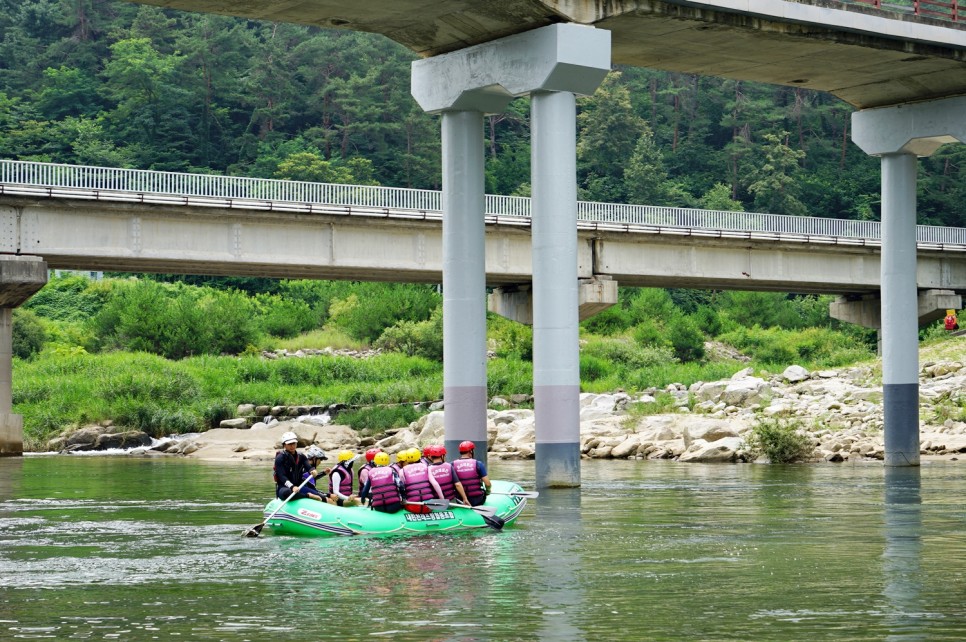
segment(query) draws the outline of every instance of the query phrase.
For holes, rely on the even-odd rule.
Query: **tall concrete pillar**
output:
[[[577,353],[576,204],[574,94],[593,94],[610,69],[610,33],[581,25],[557,24],[412,63],[412,94],[423,109],[432,113],[463,112],[497,113],[503,111],[511,99],[535,93],[534,100],[534,204],[545,209],[543,214],[534,211],[534,384],[537,401],[537,486],[579,486],[579,433],[577,395],[579,372]],[[466,374],[458,370],[476,367],[464,360],[448,368],[444,365],[444,390],[461,388],[449,382]],[[446,399],[446,444],[453,444],[457,430]],[[444,207],[444,220],[455,215],[445,207],[476,206],[455,201]],[[444,159],[444,172],[469,171],[469,164],[447,169],[451,162]],[[448,147],[458,148],[458,143],[448,140],[444,116],[444,158]],[[453,269],[444,255],[444,289],[449,288],[446,271]],[[462,332],[454,326],[444,325],[444,351],[448,332]],[[466,281],[459,287],[476,288],[478,283]],[[467,291],[453,297],[475,296]],[[449,352],[444,359],[459,358]],[[461,247],[454,241],[450,247]]]
[[[881,341],[882,345],[885,460],[887,466],[919,466],[918,359],[918,297],[916,277],[916,158],[932,155],[943,143],[966,142],[966,96],[897,106],[865,110],[852,114],[853,141],[868,154],[882,157]]]
[[[47,283],[47,265],[40,257],[4,255],[0,257],[0,456],[18,456],[23,454],[23,425],[22,416],[12,413],[12,322],[13,309],[21,304]]]
[[[531,200],[533,260],[533,340],[536,458],[536,475],[539,486],[580,486],[578,302],[576,213],[576,107],[574,94],[567,92],[534,92],[531,96]]]
[[[881,157],[882,203],[881,313],[882,322],[883,392],[885,459],[887,465],[919,465],[918,308],[916,274],[917,251],[916,244],[916,184],[917,158],[911,154],[886,154]]]
[[[485,462],[487,450],[486,416],[487,394],[485,262],[483,113],[479,111],[445,111],[442,115],[442,190],[443,314],[445,433],[445,446],[450,453],[457,453],[460,441],[469,440],[476,444],[476,456]]]

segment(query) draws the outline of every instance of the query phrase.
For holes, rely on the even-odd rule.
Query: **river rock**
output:
[[[249,426],[247,418],[240,417],[222,420],[219,424],[219,428],[234,429],[247,429]]]

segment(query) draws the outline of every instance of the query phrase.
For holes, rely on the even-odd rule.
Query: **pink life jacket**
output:
[[[333,482],[331,475],[338,472],[340,476],[339,494],[346,496],[352,495],[353,479],[352,471],[347,468],[343,463],[338,463],[333,469],[329,479],[329,493],[331,494],[335,493]]]
[[[457,498],[457,494],[455,484],[457,479],[451,463],[444,462],[443,463],[430,465],[429,470],[430,474],[440,486],[444,498],[452,500]]]
[[[467,497],[474,506],[482,502],[485,498],[485,493],[483,484],[477,468],[477,460],[470,458],[460,458],[452,462],[457,478],[463,486]]]
[[[395,472],[391,467],[374,467],[369,473],[369,486],[370,506],[374,508],[383,505],[399,503],[401,499],[396,483],[396,477]]]
[[[428,466],[420,462],[407,465],[403,468],[402,475],[405,486],[406,500],[411,501],[423,501],[435,498],[434,490],[429,480],[429,473]]]

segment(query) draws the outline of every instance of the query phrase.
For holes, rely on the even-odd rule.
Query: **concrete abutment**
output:
[[[12,357],[13,309],[19,306],[45,285],[47,281],[47,265],[40,257],[9,255],[0,255],[0,456],[19,456],[23,454],[23,425],[22,416],[12,413]]]

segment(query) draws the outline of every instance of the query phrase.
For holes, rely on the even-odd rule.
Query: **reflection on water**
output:
[[[890,640],[909,639],[926,639],[921,624],[925,615],[921,598],[922,582],[922,523],[921,472],[919,467],[885,467],[884,472],[884,496],[885,500],[884,521],[885,549],[882,558],[882,566],[884,579],[883,596],[886,600],[885,624],[888,629]]]
[[[240,533],[262,520],[261,509],[272,493],[267,465],[209,464],[180,460],[46,456],[0,461],[0,638],[237,640],[378,638],[445,641],[681,639],[800,640],[960,639],[966,627],[966,547],[962,533],[966,479],[959,464],[939,464],[916,469],[885,469],[879,465],[805,466],[708,466],[658,462],[582,462],[583,488],[544,490],[511,528],[444,535],[303,539],[272,536],[245,539]],[[492,476],[532,483],[534,462],[492,462]]]
[[[584,594],[578,576],[578,570],[581,566],[580,546],[583,524],[581,517],[581,489],[566,489],[546,489],[541,492],[535,515],[548,535],[538,552],[540,557],[533,565],[539,569],[540,581],[532,584],[530,598],[536,608],[542,612],[542,619],[536,631],[538,639],[559,640],[582,640],[587,639],[577,625],[584,600]]]

